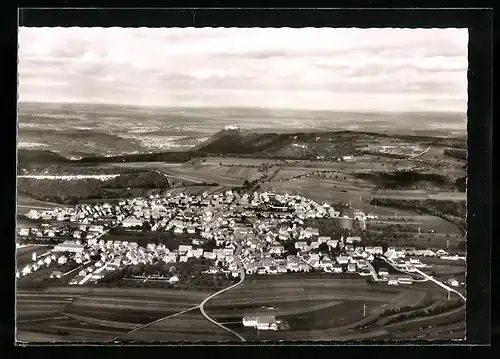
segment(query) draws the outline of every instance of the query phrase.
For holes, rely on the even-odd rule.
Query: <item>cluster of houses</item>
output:
[[[344,240],[342,236],[340,240],[333,240],[329,237],[323,236],[318,236],[316,232],[309,245],[306,241],[297,241],[293,244],[297,252],[296,254],[287,254],[282,244],[272,242],[268,245],[263,241],[264,246],[257,248],[247,245],[242,252],[242,262],[245,268],[246,274],[274,274],[292,272],[308,272],[313,270],[331,273],[358,273],[361,275],[370,275],[370,262],[374,260],[374,256],[383,254],[383,247],[359,246],[354,246],[352,243],[361,241],[360,237],[348,237]],[[337,249],[335,257],[329,254],[331,249]],[[326,244],[326,250],[320,250],[320,244]]]
[[[68,256],[64,254],[51,252],[49,251],[44,254],[39,256],[35,253],[33,253],[32,258],[32,263],[26,265],[20,270],[16,271],[16,277],[19,278],[38,271],[39,270],[44,268],[48,268],[55,265],[64,265],[68,260]]]
[[[61,208],[43,212],[31,211],[25,216],[35,219],[77,222],[70,227],[56,228],[45,223],[36,228],[19,228],[20,235],[29,235],[33,233],[50,236],[65,236],[66,240],[53,248],[51,258],[64,254],[66,260],[72,260],[83,267],[71,283],[79,284],[102,278],[106,273],[127,265],[147,264],[162,261],[166,263],[186,262],[191,258],[204,258],[214,261],[207,273],[225,273],[237,278],[243,269],[248,274],[274,274],[294,272],[322,271],[332,273],[357,273],[363,276],[377,276],[371,263],[376,256],[385,256],[402,269],[409,270],[426,266],[414,257],[425,256],[447,258],[448,254],[441,250],[437,251],[390,247],[385,251],[379,246],[362,246],[360,237],[350,237],[334,239],[326,235],[320,235],[320,229],[304,225],[307,220],[315,218],[340,218],[340,212],[326,203],[319,203],[301,196],[266,192],[240,195],[233,191],[216,194],[189,195],[184,194],[160,196],[156,195],[145,198],[134,198],[121,201],[116,205],[107,204],[79,205],[73,208]],[[127,230],[171,231],[175,234],[188,234],[191,244],[180,244],[176,249],[170,250],[163,244],[148,243],[145,249],[135,242],[103,240],[99,238],[112,226],[120,226]],[[407,283],[409,278],[393,278],[384,272],[378,274],[390,283]],[[378,218],[373,214],[366,215],[358,210],[353,216],[360,221]],[[211,242],[210,250],[206,249],[207,242]],[[38,263],[30,267],[32,272]],[[293,254],[288,250],[293,245]],[[462,259],[456,255],[453,259]],[[29,269],[23,269],[21,275]]]

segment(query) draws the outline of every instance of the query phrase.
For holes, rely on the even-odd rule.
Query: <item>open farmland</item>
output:
[[[205,182],[210,183],[217,183],[228,186],[238,186],[243,184],[245,180],[252,181],[260,177],[260,173],[257,168],[250,167],[228,166],[222,166],[218,164],[213,164],[199,163],[193,164],[189,163],[181,166],[161,167],[156,169],[169,178],[190,182],[199,183]]]
[[[18,331],[17,339],[22,341],[41,342],[51,342],[55,341],[74,342],[100,342],[107,341],[118,335],[124,333],[123,329],[98,325],[80,321],[66,316],[59,316],[50,319],[33,322],[25,322],[17,324],[22,328],[20,334]]]
[[[229,166],[233,165],[238,166],[260,166],[264,164],[275,165],[283,164],[286,162],[282,160],[270,159],[252,158],[236,157],[208,157],[198,160],[198,163],[202,163],[208,165],[216,165]]]
[[[410,286],[398,288],[391,288],[367,284],[364,279],[336,279],[334,275],[312,273],[304,276],[288,275],[280,275],[269,277],[247,277],[243,285],[221,295],[207,303],[206,309],[208,314],[250,340],[257,340],[257,333],[255,329],[242,327],[241,318],[246,315],[273,315],[288,322],[291,328],[285,331],[271,332],[260,331],[258,340],[277,340],[340,339],[354,326],[363,319],[363,304],[366,308],[366,318],[375,315],[385,308],[419,305],[426,297],[428,291],[439,296],[442,289],[429,286],[424,287]]]
[[[438,234],[458,234],[460,233],[456,227],[451,223],[441,218],[430,215],[417,215],[411,216],[400,214],[400,210],[392,210],[392,216],[380,215],[378,219],[369,221],[366,228],[375,229],[381,229],[390,225],[395,225],[408,226],[416,231],[417,231],[420,226],[421,233],[428,232],[430,229]]]
[[[201,341],[234,341],[238,339],[232,334],[220,328],[206,319],[201,313],[199,309],[193,309],[193,310],[174,316],[164,319],[140,329],[129,333],[120,337],[119,340],[126,341],[134,341],[143,342],[152,341],[165,342],[188,341],[192,342]]]
[[[17,202],[16,211],[17,215],[24,215],[33,209],[36,210],[46,210],[51,209],[57,207],[65,207],[59,204],[48,202],[37,200],[25,195],[17,194]]]
[[[440,200],[444,200],[465,201],[467,197],[466,198],[466,193],[458,192],[440,192],[436,193],[419,190],[412,191],[407,190],[393,191],[374,192],[369,195],[375,199],[388,199],[411,200],[423,200],[427,199]]]
[[[54,293],[33,290],[33,291],[18,289],[16,296],[16,320],[18,324],[33,322],[55,317],[60,316],[60,311],[62,310],[74,300],[79,294],[62,292]]]
[[[367,191],[360,190],[352,184],[329,179],[316,178],[312,177],[306,177],[308,178],[299,179],[292,181],[273,183],[265,183],[261,185],[261,189],[271,191],[278,193],[298,194],[319,202],[333,202],[342,201],[347,203],[357,197],[367,195]]]
[[[18,330],[24,333],[17,340],[48,341],[56,340],[73,341],[108,341],[143,325],[199,304],[207,294],[198,292],[141,289],[103,288],[53,288],[43,291],[22,291],[18,292],[16,309]],[[206,326],[212,325],[201,316]]]

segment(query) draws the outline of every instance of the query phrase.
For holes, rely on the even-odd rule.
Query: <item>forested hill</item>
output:
[[[467,148],[466,140],[462,138],[450,138],[423,136],[398,136],[366,132],[348,131],[324,132],[270,133],[255,133],[250,131],[235,129],[226,129],[214,134],[210,139],[187,151],[168,151],[151,153],[127,154],[109,157],[101,156],[90,156],[77,160],[71,160],[50,151],[30,150],[19,150],[18,160],[21,167],[26,164],[67,163],[88,163],[135,162],[185,162],[197,157],[210,156],[241,156],[267,158],[311,159],[320,156],[328,158],[359,154],[366,146],[392,144],[414,144],[422,146],[436,146],[449,149],[456,152]]]
[[[67,163],[71,162],[71,160],[56,153],[50,151],[38,150],[34,150],[18,149],[18,163],[20,167],[30,164],[37,163],[43,164],[58,163]]]
[[[455,148],[466,148],[466,140],[462,138],[451,138],[424,136],[413,136],[405,135],[398,136],[376,133],[352,131],[284,133],[254,133],[247,131],[235,129],[221,130],[206,142],[200,145],[196,150],[201,153],[216,154],[224,154],[257,155],[263,157],[283,157],[300,158],[312,156],[336,157],[353,154],[365,146],[389,142],[410,143],[425,146],[435,146]]]

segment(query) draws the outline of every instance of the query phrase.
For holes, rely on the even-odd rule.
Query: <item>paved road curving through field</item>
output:
[[[204,300],[199,306],[201,312],[204,317],[212,323],[225,330],[233,334],[238,337],[242,342],[247,341],[243,337],[234,331],[226,327],[222,324],[211,318],[205,311],[204,307],[207,302],[213,298],[217,296],[242,284],[245,278],[245,272],[244,268],[239,259],[239,252],[236,256],[240,270],[240,281],[235,284],[229,287],[223,289],[211,295]]]
[[[463,294],[456,290],[446,285],[442,282],[437,280],[433,277],[429,275],[417,268],[414,268],[414,272],[408,272],[394,266],[393,262],[385,257],[382,256],[381,258],[387,263],[393,267],[394,269],[413,275],[416,273],[427,280],[435,283],[439,286],[450,292],[453,292],[460,296],[462,300],[466,301],[466,297]]]

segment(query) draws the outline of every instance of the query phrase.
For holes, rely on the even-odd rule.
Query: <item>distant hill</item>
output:
[[[54,152],[42,150],[34,150],[18,149],[18,163],[20,167],[23,167],[30,164],[39,164],[62,163],[67,163],[71,162],[71,160]]]
[[[417,144],[423,146],[437,146],[458,151],[466,145],[466,140],[462,138],[451,138],[424,136],[399,135],[399,136],[369,132],[347,131],[280,133],[260,133],[234,128],[227,128],[216,133],[206,141],[187,151],[168,151],[151,153],[129,154],[109,157],[103,156],[92,156],[84,157],[78,160],[70,160],[54,152],[37,150],[20,150],[18,155],[20,167],[31,164],[48,164],[71,163],[89,164],[127,162],[185,162],[197,157],[211,156],[239,156],[264,158],[313,159],[318,157],[331,158],[337,158],[348,155],[356,155],[364,152],[367,146],[389,143],[393,144],[402,143]]]
[[[339,157],[358,153],[362,147],[375,144],[379,141],[386,142],[393,139],[421,145],[431,145],[445,147],[463,147],[464,138],[451,138],[424,136],[415,136],[405,135],[398,136],[368,132],[348,131],[322,132],[278,133],[258,133],[236,129],[224,129],[217,133],[208,140],[198,146],[195,150],[200,153],[230,155],[251,155],[261,157],[296,158],[307,158],[319,156],[328,157]]]

